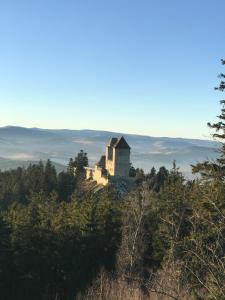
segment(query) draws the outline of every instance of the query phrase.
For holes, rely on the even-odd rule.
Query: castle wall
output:
[[[99,184],[106,185],[108,184],[108,180],[102,173],[102,168],[97,166],[95,166],[95,169],[93,173],[93,180],[97,182]]]
[[[113,138],[110,143],[106,148],[106,156],[102,156],[101,161],[101,165],[100,162],[96,165],[94,170],[86,167],[86,179],[91,178],[99,184],[106,185],[109,183],[109,180],[113,180],[114,177],[116,181],[118,179],[115,177],[122,177],[127,180],[129,180],[130,164],[130,149],[124,138],[120,139],[119,141],[115,138]],[[114,144],[113,144],[112,140],[114,139]],[[115,143],[118,141],[117,146]]]
[[[114,176],[119,176],[128,178],[129,177],[130,165],[130,150],[128,149],[114,149],[115,151],[115,159],[114,172]]]
[[[86,178],[87,180],[93,178],[93,169],[91,168],[85,168],[86,170]]]
[[[108,171],[109,175],[114,176],[115,174],[115,159],[114,161],[115,155],[115,149],[110,147],[106,147],[106,170]],[[112,156],[109,154],[111,154],[110,151],[112,151]],[[110,155],[112,159],[109,159]]]
[[[98,184],[101,184],[105,186],[109,183],[108,179],[104,177],[100,177],[96,180]]]

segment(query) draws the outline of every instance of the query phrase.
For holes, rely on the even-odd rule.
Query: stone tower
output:
[[[123,136],[119,139],[116,138],[112,138],[106,147],[106,166],[105,164],[106,170],[107,170],[109,175],[119,177],[123,177],[128,178],[129,176],[130,164],[130,147],[127,143]]]
[[[113,181],[122,178],[130,182],[131,178],[129,177],[130,169],[130,152],[131,148],[123,137],[119,138],[112,138],[109,142],[106,147],[106,155],[102,156],[97,164],[96,164],[94,169],[87,167],[86,170],[86,180],[93,180],[97,182],[97,184],[104,185],[104,186]]]

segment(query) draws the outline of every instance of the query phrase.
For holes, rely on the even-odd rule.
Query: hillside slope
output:
[[[0,164],[0,168],[12,167],[20,162],[44,160],[48,158],[59,164],[66,165],[70,157],[74,157],[80,149],[85,150],[88,154],[90,165],[94,164],[105,150],[105,146],[110,137],[115,136],[120,136],[123,134],[113,132],[89,130],[54,130],[34,128],[27,128],[10,126],[0,128]],[[175,159],[183,172],[190,173],[190,164],[200,161],[207,158],[214,159],[218,154],[216,151],[219,145],[217,142],[206,140],[160,137],[155,137],[127,134],[124,135],[132,149],[131,159],[135,167],[142,167],[145,171],[149,171],[152,166],[159,167],[164,164],[169,169]]]

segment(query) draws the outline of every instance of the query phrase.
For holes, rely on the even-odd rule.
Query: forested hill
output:
[[[84,168],[88,162],[85,152],[80,152],[70,163],[67,171],[58,174],[49,159],[46,164],[30,165],[26,168],[0,172],[0,300],[105,300],[143,300],[167,300],[171,299],[190,300],[223,300],[225,293],[225,263],[224,259],[225,247],[225,200],[225,185],[223,180],[218,180],[221,173],[212,173],[210,168],[215,169],[215,164],[198,165],[194,168],[206,167],[206,172],[209,168],[210,180],[185,180],[175,165],[168,171],[163,167],[157,172],[153,167],[149,175],[139,171],[131,190],[120,196],[112,186],[108,186],[100,191],[92,191],[85,188],[88,183],[84,178]]]
[[[10,126],[0,128],[0,169],[5,169],[24,164],[27,165],[27,161],[33,161],[46,160],[49,158],[54,162],[63,165],[67,164],[69,158],[74,156],[80,149],[84,149],[88,154],[90,165],[93,165],[99,157],[104,151],[105,146],[110,137],[123,135],[120,133],[90,130],[54,130],[34,128],[27,128]],[[216,142],[205,140],[176,138],[143,136],[139,135],[131,135],[123,134],[130,145],[132,149],[132,161],[135,167],[143,168],[147,173],[153,165],[157,168],[163,165],[171,169],[173,159],[176,160],[177,164],[185,174],[190,173],[190,164],[209,158],[214,158],[218,155],[215,151],[218,146]]]

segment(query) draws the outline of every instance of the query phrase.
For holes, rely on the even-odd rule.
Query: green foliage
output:
[[[87,153],[86,153],[82,150],[80,150],[80,151],[77,155],[74,160],[71,158],[70,158],[68,166],[68,171],[70,174],[74,174],[77,178],[77,179],[81,180],[85,178],[85,167],[89,166],[88,165],[88,160]]]
[[[133,166],[132,164],[130,167],[129,176],[133,178],[136,177],[136,170]]]
[[[76,293],[86,288],[102,267],[112,270],[115,262],[115,255],[120,239],[120,222],[119,203],[113,202],[104,195],[96,197],[59,203],[54,192],[46,198],[45,192],[33,195],[29,203],[25,205],[13,204],[3,216],[0,226],[1,237],[0,242],[0,276],[4,276],[1,281],[1,299],[63,299],[74,298]],[[8,288],[13,285],[13,289]]]
[[[224,180],[225,178],[225,100],[221,100],[220,102],[221,106],[222,106],[220,115],[216,117],[220,120],[216,123],[207,123],[210,128],[215,130],[215,133],[211,136],[216,139],[217,139],[221,142],[220,157],[217,158],[215,162],[212,162],[207,160],[201,163],[192,166],[193,172],[194,173],[200,173],[203,178],[209,180],[213,179],[218,180]],[[225,76],[225,74],[220,74],[219,77],[221,80],[218,87],[214,88],[217,90],[224,92],[225,84],[224,80]],[[222,65],[225,65],[225,63],[223,59],[222,61]]]
[[[185,181],[174,161],[173,168],[169,171],[162,167],[158,172],[153,168],[149,174],[139,171],[142,179],[128,194],[118,200],[109,187],[98,193],[80,193],[83,183],[68,171],[57,174],[49,161],[45,167],[41,162],[37,165],[31,165],[26,169],[19,169],[0,173],[0,195],[1,203],[0,226],[0,284],[1,300],[14,299],[73,299],[80,292],[85,291],[102,269],[132,281],[138,277],[142,286],[152,286],[158,273],[162,274],[166,268],[179,266],[176,279],[182,287],[188,290],[191,297],[202,299],[223,299],[225,292],[224,280],[225,268],[224,256],[225,252],[225,185],[223,181]],[[79,192],[76,191],[78,183]]]
[[[54,190],[57,194],[58,201],[69,201],[70,198],[76,187],[76,178],[71,174],[67,172],[62,172],[57,175],[54,165],[48,160],[45,165],[40,161],[40,163],[36,165],[29,165],[26,169],[20,167],[15,170],[12,170],[4,172],[0,172],[0,209],[2,210],[6,209],[14,202],[22,204],[28,204],[33,194],[36,193],[43,192],[45,196],[49,196]]]
[[[71,173],[67,172],[63,172],[59,173],[57,181],[57,190],[60,201],[69,201],[70,197],[75,189],[76,185],[76,179]]]
[[[155,171],[157,170],[153,167],[150,172],[150,173],[145,174],[143,170],[138,168],[134,171],[136,171],[136,182],[138,185],[142,185],[143,183],[147,183],[148,188],[153,191],[158,192],[162,189],[168,177],[169,173],[169,171],[163,166],[159,168],[158,172]]]
[[[45,166],[43,178],[43,191],[48,195],[54,190],[56,190],[57,184],[57,177],[55,168],[52,164],[50,160],[48,159]]]

